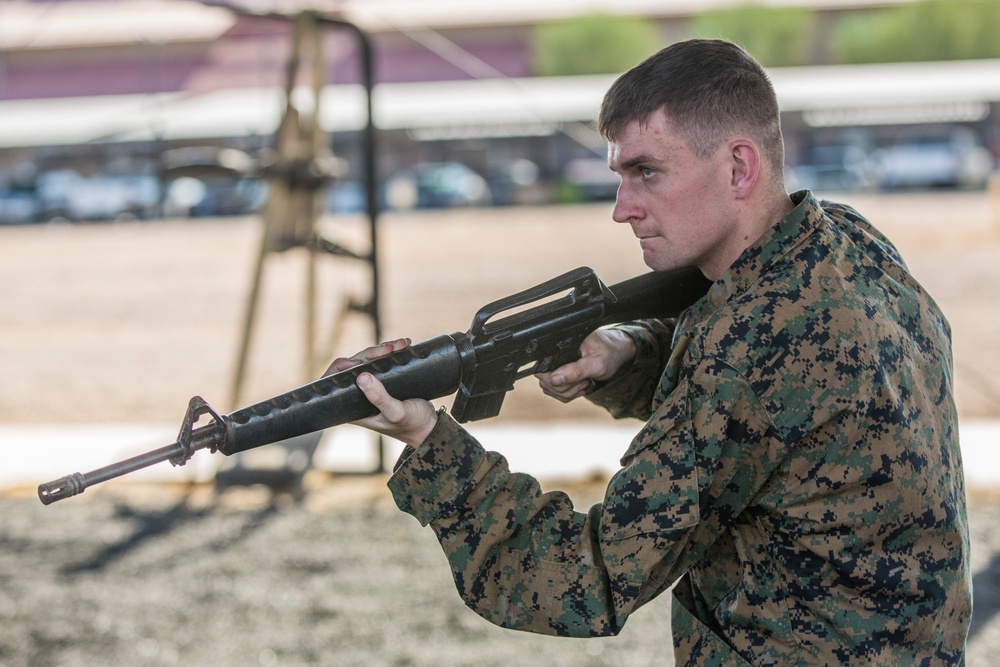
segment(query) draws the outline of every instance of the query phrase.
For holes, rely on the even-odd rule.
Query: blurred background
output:
[[[361,0],[224,2],[220,0],[5,0],[0,3],[0,265],[6,287],[0,353],[7,381],[0,391],[0,422],[168,422],[190,395],[205,392],[230,410],[317,377],[332,359],[389,336],[423,337],[464,329],[478,306],[586,263],[610,284],[644,270],[626,235],[607,223],[617,184],[593,121],[612,78],[669,42],[693,36],[729,38],[749,48],[770,71],[782,110],[788,186],[855,203],[890,234],[924,274],[938,298],[990,288],[992,276],[946,277],[951,246],[971,272],[975,253],[989,253],[1000,209],[1000,0],[827,0],[751,3],[736,1],[511,2],[473,7],[453,1]],[[961,410],[975,417],[993,416],[1000,394],[977,331],[989,330],[992,311],[947,304],[955,329]],[[32,397],[53,387],[80,387],[79,396],[52,407]],[[517,417],[550,417],[530,393],[511,402]],[[129,380],[146,371],[171,378],[135,393]]]
[[[238,4],[207,0],[0,0],[0,504],[0,667],[44,665],[670,665],[667,600],[644,607],[618,639],[569,642],[501,631],[474,617],[457,599],[434,537],[394,509],[385,492],[385,472],[399,448],[346,425],[239,462],[201,452],[183,469],[160,465],[46,509],[35,498],[35,484],[79,470],[90,470],[174,441],[189,398],[198,394],[223,413],[315,379],[332,358],[397,335],[420,339],[466,329],[478,307],[584,264],[610,284],[646,271],[631,234],[609,218],[617,186],[593,123],[603,94],[615,76],[668,43],[693,36],[722,37],[742,43],[768,67],[783,111],[788,186],[852,204],[890,236],[954,326],[956,392],[971,496],[976,610],[968,665],[991,665],[1000,646],[1000,459],[1000,342],[1000,0],[562,0],[473,3],[454,0],[251,0]],[[477,437],[548,487],[567,490],[580,508],[598,499],[633,431],[591,406],[553,404],[526,380],[507,395],[500,417],[473,425]]]
[[[591,126],[596,107],[612,77],[671,40],[692,36],[721,36],[741,42],[771,70],[782,106],[790,175],[796,185],[822,190],[983,189],[1000,154],[997,80],[1000,10],[994,0],[908,0],[781,3],[625,1],[617,3],[517,2],[474,8],[450,2],[338,1],[311,5],[334,13],[369,34],[373,53],[374,117],[379,133],[377,187],[383,208],[507,205],[613,199],[615,182],[604,165],[604,145]],[[192,0],[76,0],[60,2],[6,0],[0,4],[0,218],[5,224],[244,214],[256,210],[268,193],[258,168],[279,124],[293,28],[289,21],[256,18]],[[325,43],[320,124],[348,167],[329,187],[324,202],[329,212],[355,212],[365,207],[363,55],[351,31],[331,25],[322,32]],[[258,12],[294,13],[306,6],[292,1],[244,4]],[[182,165],[209,161],[225,167],[212,177],[184,174]]]

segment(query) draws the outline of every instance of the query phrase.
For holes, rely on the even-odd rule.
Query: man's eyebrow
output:
[[[629,169],[648,164],[660,162],[659,160],[647,154],[640,154],[619,162],[617,167],[620,169]]]

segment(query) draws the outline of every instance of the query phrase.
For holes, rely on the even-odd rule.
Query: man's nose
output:
[[[634,199],[629,192],[624,182],[619,185],[617,192],[615,206],[612,215],[613,220],[620,223],[626,223],[638,217],[638,209],[634,202]]]

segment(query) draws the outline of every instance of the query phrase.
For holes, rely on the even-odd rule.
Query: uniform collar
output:
[[[782,258],[790,252],[815,230],[824,218],[824,212],[817,199],[806,189],[789,195],[796,207],[771,227],[739,256],[735,262],[716,280],[705,297],[695,305],[694,322],[704,319],[698,315],[712,313],[734,297],[744,292]]]

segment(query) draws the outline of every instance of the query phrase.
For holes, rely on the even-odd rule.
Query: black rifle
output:
[[[81,493],[88,487],[166,460],[177,466],[185,464],[199,448],[229,455],[371,416],[378,412],[355,384],[358,374],[369,371],[381,380],[393,397],[435,399],[457,392],[451,414],[460,423],[496,416],[516,380],[537,373],[548,372],[578,358],[581,341],[598,327],[632,320],[675,317],[705,294],[710,283],[696,268],[651,272],[607,287],[585,266],[479,309],[468,332],[437,336],[375,360],[330,375],[290,391],[225,415],[220,415],[197,395],[191,401],[175,443],[88,473],[78,473],[38,486],[39,499],[46,505]],[[196,421],[208,414],[213,421],[195,429]]]

